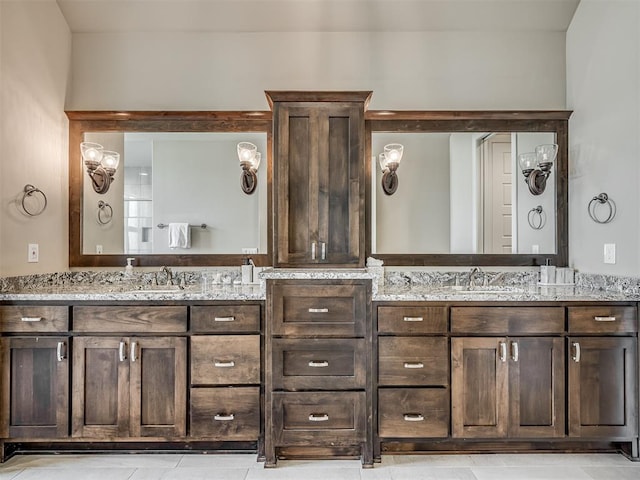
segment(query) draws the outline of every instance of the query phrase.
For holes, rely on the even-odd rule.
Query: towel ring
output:
[[[101,200],[98,202],[97,217],[97,222],[102,225],[106,225],[112,221],[113,215],[113,209],[110,204]]]
[[[27,215],[32,216],[37,216],[44,212],[47,206],[48,201],[46,195],[41,190],[30,184],[24,186],[21,202],[22,208]],[[43,204],[40,209],[34,211],[30,210],[25,202],[27,198],[35,198],[34,195],[39,193],[42,198]]]
[[[538,205],[538,206],[531,209],[528,213],[527,219],[530,227],[535,230],[539,230],[543,228],[546,223],[546,214],[543,209],[542,205]]]
[[[592,198],[588,205],[588,212],[591,219],[595,222],[599,224],[605,224],[611,222],[615,216],[617,211],[616,205],[614,201],[609,198],[607,194],[603,192],[597,195]],[[597,213],[597,209],[598,205],[602,205],[607,204],[609,211],[608,216],[604,219],[600,218]]]

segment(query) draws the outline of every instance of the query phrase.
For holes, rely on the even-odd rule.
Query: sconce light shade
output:
[[[380,166],[383,172],[382,183],[382,187],[385,194],[392,195],[397,190],[398,184],[398,178],[396,172],[402,159],[403,153],[403,145],[399,144],[389,144],[384,147],[384,152],[379,155],[379,160]]]
[[[84,164],[87,169],[87,172],[92,181],[93,190],[101,194],[107,193],[120,161],[120,154],[116,152],[104,150],[103,146],[99,144],[90,142],[82,142],[80,146]]]
[[[524,176],[530,192],[534,195],[539,195],[543,193],[546,187],[546,181],[551,172],[551,169],[556,158],[558,148],[557,144],[543,144],[536,147],[534,152],[525,153],[518,155],[518,162]]]
[[[261,153],[257,151],[257,147],[253,143],[247,142],[240,142],[237,146],[237,151],[240,164],[242,169],[241,178],[241,187],[244,193],[251,194],[254,192],[257,185],[257,177],[256,172],[259,168],[261,157]]]

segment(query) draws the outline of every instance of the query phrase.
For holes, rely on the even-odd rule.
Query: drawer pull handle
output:
[[[214,364],[215,367],[222,368],[227,368],[236,366],[234,361],[228,361],[224,362],[220,361],[215,361]]]
[[[137,354],[136,356],[137,348],[137,342],[135,341],[134,340],[131,344],[131,354],[130,352],[131,361],[132,363],[137,361]]]
[[[616,321],[616,317],[614,316],[595,316],[594,319],[597,322],[614,322]]]
[[[214,317],[214,321],[217,322],[231,322],[235,321],[235,317],[233,316],[230,316],[226,317]]]
[[[326,243],[324,242],[320,242],[321,250],[321,258],[322,260],[326,260]]]
[[[235,415],[233,414],[217,414],[214,416],[214,420],[219,421],[233,421],[235,417]]]
[[[21,317],[21,321],[24,322],[38,322],[42,321],[43,318],[41,317]]]
[[[312,242],[311,245],[311,259],[314,260],[316,259],[316,242]]]
[[[126,359],[126,344],[124,341],[120,341],[119,344],[119,360],[120,362],[124,362]]]
[[[404,414],[403,418],[404,418],[405,421],[412,422],[424,421],[424,416],[421,414],[415,414],[412,413],[408,414]]]
[[[507,347],[506,342],[499,342],[499,357],[501,362],[506,362],[507,356]]]
[[[421,322],[423,321],[423,317],[410,317],[406,316],[402,318],[404,322]]]
[[[420,369],[424,368],[424,364],[421,362],[405,362],[404,364],[404,368],[409,369]]]
[[[309,367],[314,367],[318,368],[327,367],[329,366],[329,362],[327,361],[313,361],[313,360],[308,362]]]
[[[577,363],[581,362],[580,361],[581,352],[580,345],[578,342],[573,342],[572,345],[573,348],[575,353],[572,356],[572,360]]]
[[[65,342],[61,342],[63,341],[57,343],[57,348],[56,353],[57,361],[59,362],[63,361],[66,357],[65,346],[66,348]]]
[[[309,418],[309,421],[317,422],[321,422],[328,421],[329,419],[329,415],[327,414],[310,414],[308,418]]]
[[[330,309],[326,308],[309,308],[308,311],[310,313],[328,313]]]
[[[514,362],[518,362],[519,358],[519,346],[517,342],[511,342],[512,358],[512,359]]]

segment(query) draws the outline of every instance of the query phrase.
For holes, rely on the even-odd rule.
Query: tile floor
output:
[[[247,454],[146,454],[22,455],[14,457],[0,467],[0,480],[76,480],[258,480],[262,479],[297,480],[544,480],[640,480],[640,462],[631,462],[621,455],[611,454],[542,454],[423,455],[383,456],[383,461],[372,469],[362,469],[358,460],[292,461],[280,461],[276,469],[264,469],[262,464],[256,462],[256,456]]]

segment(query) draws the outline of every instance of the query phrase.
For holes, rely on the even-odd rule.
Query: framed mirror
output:
[[[70,188],[69,209],[70,235],[69,266],[125,266],[127,257],[134,257],[138,266],[182,265],[195,266],[238,265],[249,255],[257,265],[266,265],[270,262],[271,240],[270,206],[271,170],[271,112],[66,112],[70,122],[69,168]],[[106,190],[101,176],[98,188],[79,146],[85,142],[119,154],[120,161]],[[237,149],[239,142],[254,144],[261,157],[250,167],[255,170],[256,186],[252,194],[243,192],[243,174]]]
[[[547,258],[555,265],[564,266],[568,261],[567,176],[568,139],[567,135],[569,112],[562,111],[492,112],[393,112],[369,111],[366,115],[370,149],[368,153],[371,183],[367,192],[367,223],[370,234],[367,255],[382,259],[386,265],[459,265],[532,266],[544,264]],[[538,171],[546,180],[543,191],[537,194],[532,193],[518,160],[522,153],[535,152],[536,146],[557,144],[557,156],[545,175]],[[382,185],[383,174],[379,156],[387,144],[403,144],[403,159],[396,171],[398,186],[392,195],[385,194]]]

